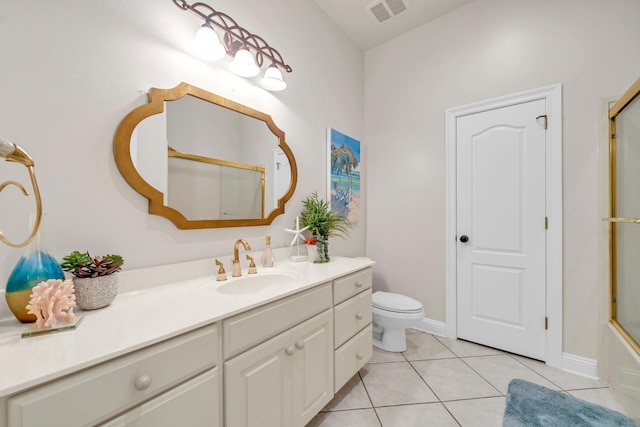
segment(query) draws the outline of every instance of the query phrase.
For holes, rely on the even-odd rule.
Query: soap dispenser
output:
[[[264,267],[273,267],[274,263],[274,255],[271,247],[270,236],[266,236],[266,241],[261,260],[263,268]]]

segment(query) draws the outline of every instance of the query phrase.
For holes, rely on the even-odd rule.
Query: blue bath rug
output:
[[[590,403],[567,394],[556,391],[519,379],[514,379],[509,384],[506,399],[506,404],[502,427],[577,427],[581,426],[598,427],[610,427],[614,426],[629,427],[637,427],[630,419],[621,413]]]

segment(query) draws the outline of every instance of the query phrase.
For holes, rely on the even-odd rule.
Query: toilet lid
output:
[[[377,308],[395,312],[420,312],[423,308],[421,303],[409,297],[403,295],[386,292],[378,291],[372,294],[372,305]]]

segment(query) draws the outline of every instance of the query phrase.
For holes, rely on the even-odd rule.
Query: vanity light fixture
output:
[[[198,30],[194,38],[194,52],[202,59],[210,61],[216,61],[224,58],[226,51],[212,27],[208,23],[204,23]]]
[[[194,13],[204,20],[204,23],[198,31],[194,40],[196,53],[204,60],[215,60],[222,59],[225,53],[235,58],[229,65],[232,72],[243,77],[254,77],[260,73],[260,68],[265,62],[270,64],[260,82],[265,89],[272,91],[280,91],[287,87],[282,77],[281,69],[289,73],[293,69],[285,63],[280,53],[269,45],[264,39],[250,32],[237,24],[232,18],[225,14],[217,11],[207,4],[200,2],[190,4],[183,0],[172,0],[174,4],[183,10],[188,10]],[[214,28],[223,33],[222,44],[216,34]]]

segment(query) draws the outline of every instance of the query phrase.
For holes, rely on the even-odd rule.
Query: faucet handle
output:
[[[223,263],[221,262],[217,259],[215,259],[215,262],[219,267],[216,280],[218,281],[222,281],[227,280],[227,277],[226,272],[225,272]]]
[[[247,255],[246,254],[246,259],[250,261],[250,262],[248,270],[248,274],[256,274],[257,272],[256,264],[255,264],[254,260],[251,256]]]

